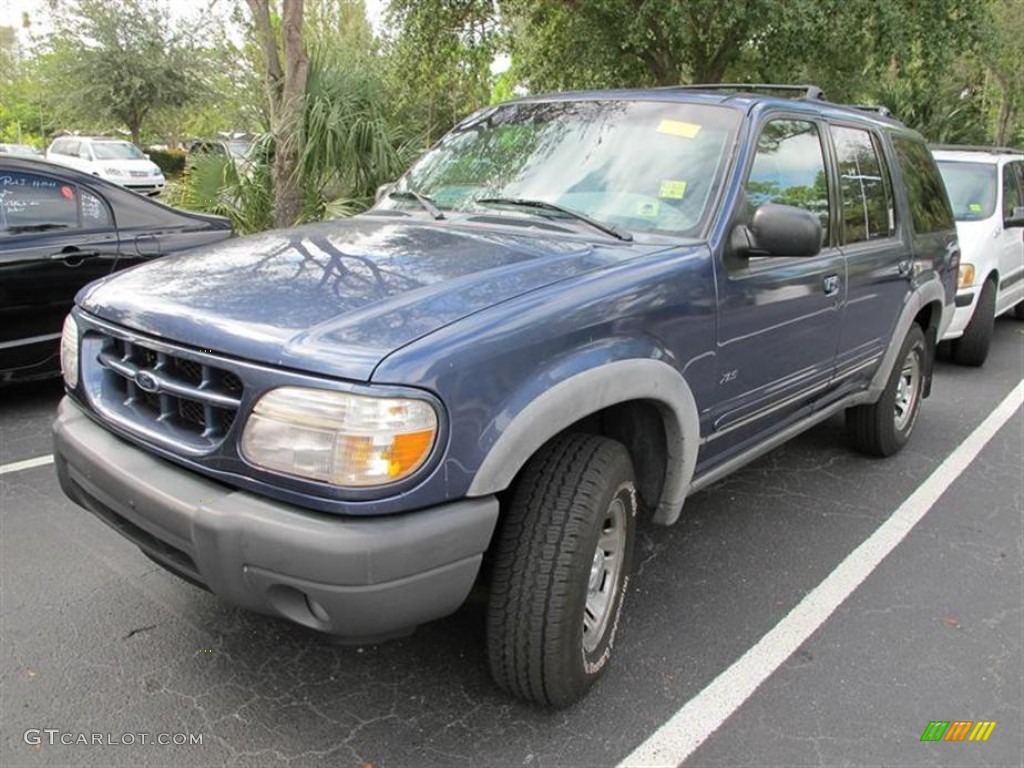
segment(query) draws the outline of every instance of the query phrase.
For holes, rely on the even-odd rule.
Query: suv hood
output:
[[[465,316],[526,292],[663,247],[626,244],[596,245],[574,238],[548,236],[531,227],[526,234],[445,223],[401,222],[370,215],[233,240],[178,256],[169,256],[91,284],[80,293],[76,302],[91,314],[141,332],[244,359],[353,380],[368,381],[379,361],[395,350]]]

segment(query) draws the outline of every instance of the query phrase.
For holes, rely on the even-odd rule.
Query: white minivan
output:
[[[1004,148],[942,145],[932,147],[954,211],[962,254],[954,318],[942,339],[952,341],[953,360],[961,365],[981,366],[987,357],[994,328],[994,318],[1011,310],[1024,321],[1024,151]]]
[[[160,193],[165,185],[165,179],[159,167],[135,146],[129,142],[117,139],[74,136],[66,136],[54,140],[46,151],[46,159],[99,177],[137,192],[152,196]]]

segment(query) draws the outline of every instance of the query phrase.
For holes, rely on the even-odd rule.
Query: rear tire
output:
[[[983,287],[973,314],[961,337],[952,341],[952,358],[955,363],[965,366],[978,367],[984,364],[988,354],[994,332],[994,326],[996,303],[996,284],[991,280],[987,280]]]
[[[612,651],[631,561],[637,506],[632,464],[627,450],[617,441],[592,435],[572,434],[554,439],[527,464],[501,525],[491,581],[487,623],[489,665],[497,685],[517,697],[560,708],[581,698],[604,671]]]
[[[915,323],[908,332],[882,395],[876,403],[846,409],[846,427],[852,443],[857,450],[870,455],[885,457],[895,454],[906,444],[915,425],[923,396],[927,364],[927,353],[925,337],[921,327]]]

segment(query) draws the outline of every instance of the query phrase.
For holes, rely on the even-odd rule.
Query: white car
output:
[[[46,151],[46,159],[99,177],[132,190],[152,196],[160,193],[165,185],[165,179],[159,167],[130,142],[116,139],[69,136],[55,139]]]
[[[954,211],[962,254],[954,317],[942,340],[952,340],[953,361],[963,365],[981,366],[987,358],[996,316],[1014,310],[1017,318],[1024,320],[1024,151],[1002,148],[955,146],[933,146],[932,150],[944,180]]]

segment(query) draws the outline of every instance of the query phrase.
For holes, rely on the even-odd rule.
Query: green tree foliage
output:
[[[1013,137],[1024,144],[1024,0],[990,0],[982,33],[978,56],[990,75],[998,104],[995,122],[994,140],[997,145],[1006,145]]]
[[[496,4],[490,0],[389,0],[387,17],[392,33],[386,42],[388,85],[393,97],[392,110],[393,119],[403,124],[421,126],[424,145],[429,145],[461,118],[490,101],[491,85],[491,65],[503,44],[503,29],[499,22]]]
[[[139,144],[144,124],[157,110],[181,107],[195,100],[203,87],[201,76],[203,58],[188,26],[171,20],[165,5],[153,0],[75,0],[58,8],[55,14],[55,33],[49,38],[41,65],[42,84],[56,101],[56,105],[69,119],[78,118],[94,125],[101,121],[109,121],[130,131],[133,143]]]

